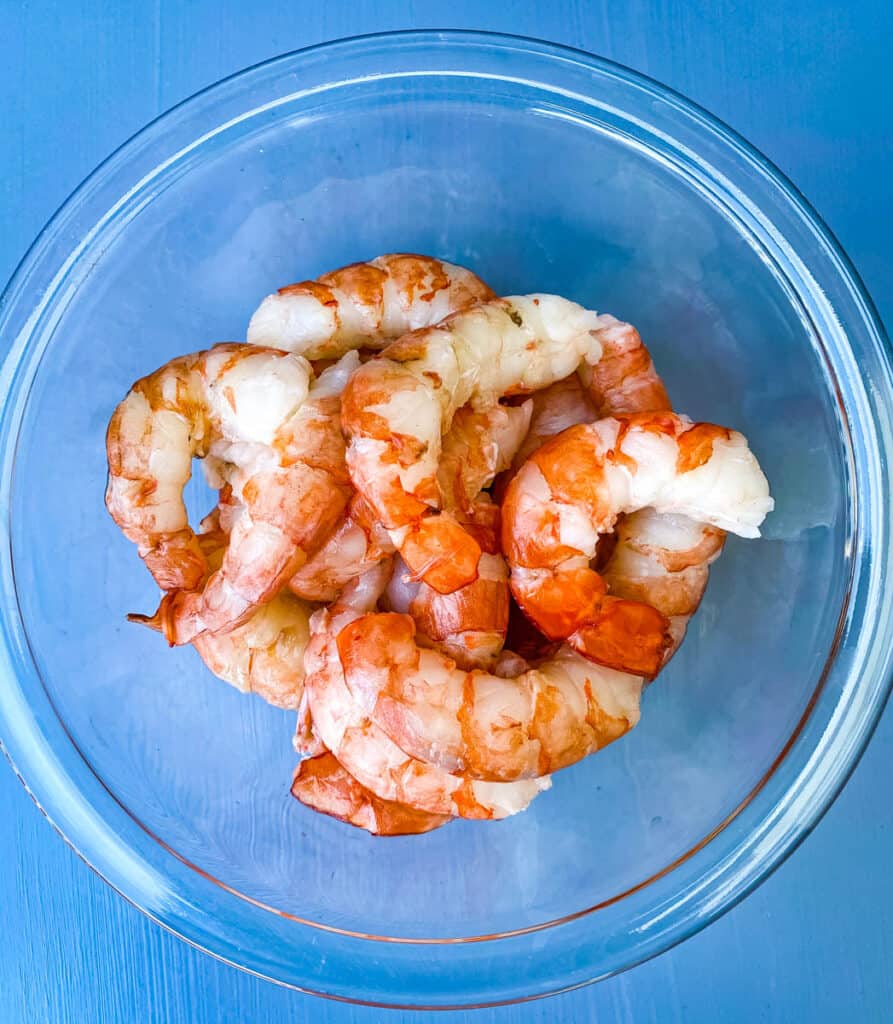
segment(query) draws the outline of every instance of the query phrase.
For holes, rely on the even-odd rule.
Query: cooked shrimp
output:
[[[307,806],[376,835],[393,836],[425,833],[441,826],[450,820],[449,816],[430,814],[402,804],[381,799],[360,784],[345,770],[331,753],[326,752],[303,760],[296,769],[291,790],[293,796]]]
[[[584,386],[579,374],[575,373],[535,393],[527,400],[532,408],[527,432],[512,461],[510,473],[512,477],[530,455],[552,437],[571,426],[592,422],[599,418],[589,392]]]
[[[299,706],[303,683],[303,656],[309,637],[309,619],[312,609],[287,591],[282,591],[266,604],[256,608],[246,622],[227,633],[203,634],[195,639],[194,646],[211,672],[243,692],[256,694],[269,703],[279,707],[294,710]]]
[[[389,535],[361,496],[354,493],[340,522],[325,542],[291,578],[288,585],[293,593],[307,600],[329,603],[334,600],[346,585],[393,554],[395,549]]]
[[[515,408],[498,406],[478,414],[468,407],[459,410],[443,442],[444,455],[437,470],[445,505],[454,512],[464,528],[472,534],[482,550],[477,580],[444,596],[423,582],[414,580],[403,562],[398,564],[387,593],[393,608],[411,613],[426,641],[449,653],[465,667],[487,667],[502,649],[508,622],[509,597],[507,568],[499,552],[499,509],[478,493],[509,465],[529,426],[531,408],[528,402]],[[344,520],[326,543],[290,581],[291,590],[307,599],[331,601],[346,584],[395,551],[390,538],[359,494],[354,496]]]
[[[311,281],[290,285],[265,298],[251,318],[247,333],[247,342],[298,353],[312,360],[336,357],[358,348],[380,349],[389,341],[411,331],[437,322],[454,311],[494,297],[491,289],[467,269],[428,257],[414,254],[387,254],[365,263],[352,264]]]
[[[147,500],[153,502],[148,519],[156,531],[162,518],[156,495],[164,492],[164,524],[191,535],[181,492],[189,475],[192,455],[206,459],[210,483],[224,489],[231,530],[222,565],[200,586],[167,594],[151,622],[160,626],[170,643],[183,644],[207,632],[230,630],[245,620],[257,606],[271,599],[332,530],[350,495],[338,415],[340,390],[359,360],[352,352],[310,384],[309,365],[299,356],[241,345],[225,345],[194,356],[188,374],[178,366],[171,378],[170,365],[137,384],[115,415],[110,430],[110,465],[109,506],[118,523],[125,523],[131,511],[142,517]]]
[[[773,506],[767,482],[745,439],[734,431],[663,412],[605,419],[566,430],[535,451],[508,486],[503,507],[503,544],[511,569],[512,592],[524,611],[549,639],[566,641],[592,661],[654,678],[675,642],[667,615],[647,603],[609,595],[605,579],[589,566],[601,536],[610,532],[621,514],[651,508],[746,537],[759,537],[759,526]],[[624,574],[622,565],[611,576],[616,581]]]
[[[650,355],[637,331],[633,326],[604,313],[600,318],[596,334],[602,349],[602,356],[596,363],[588,362],[580,365],[580,375],[594,404],[597,417],[653,411],[669,411],[671,407],[665,388],[656,371]]]
[[[483,413],[476,413],[469,408],[460,409],[443,441],[444,454],[437,471],[445,506],[458,512],[468,521],[479,520],[486,514],[480,507],[475,509],[479,492],[510,464],[528,429],[531,411],[530,402],[517,407],[497,406]],[[369,505],[359,494],[354,494],[342,520],[330,537],[292,578],[288,585],[296,595],[308,600],[327,602],[334,600],[345,585],[394,552],[394,544]]]
[[[336,635],[329,652],[329,673],[342,679],[359,708],[408,755],[466,779],[508,781],[535,778],[565,768],[623,735],[638,722],[642,678],[595,665],[566,647],[539,665],[510,678],[484,672],[462,670],[446,655],[418,646],[411,617],[389,613],[367,614],[347,623],[334,622],[331,628]]]
[[[508,572],[503,557],[484,551],[480,560],[480,570],[477,580],[448,595],[439,594],[426,584],[413,581],[402,559],[398,562],[386,595],[390,609],[411,615],[419,631],[421,641],[446,653],[464,668],[487,667],[493,663],[502,650],[508,626],[509,604]]]
[[[105,502],[112,517],[128,539],[137,544],[139,553],[162,590],[198,587],[206,575],[207,564],[189,523],[181,492],[191,475],[192,456],[205,454],[204,404],[199,396],[206,390],[199,372],[205,353],[177,358],[148,377],[136,382],[112,415],[107,434],[108,483]],[[308,366],[294,361],[280,367],[296,391],[306,393]],[[255,353],[256,358],[264,358],[263,353]]]
[[[470,406],[461,407],[455,414],[448,430],[442,438],[442,449],[437,468],[437,481],[442,507],[466,518],[475,519],[474,508],[481,491],[490,486],[498,474],[510,466],[529,432],[533,405],[529,399],[516,406],[496,405],[478,412]]]
[[[508,625],[510,600],[507,567],[499,547],[500,511],[482,491],[509,463],[523,439],[529,423],[531,408],[529,401],[518,407],[497,406],[485,412],[475,412],[468,407],[459,410],[443,442],[443,452],[438,469],[438,480],[445,507],[455,513],[457,520],[481,549],[476,580],[445,595],[424,582],[415,579],[403,560],[398,558],[386,595],[391,610],[410,614],[416,623],[420,640],[448,654],[464,668],[490,668],[502,650]]]
[[[242,692],[255,693],[271,704],[291,710],[298,709],[302,694],[304,673],[303,656],[309,637],[309,618],[313,608],[284,590],[266,604],[256,608],[244,624],[228,632],[202,635],[196,638],[194,646],[210,671]],[[222,561],[228,537],[219,527],[220,513],[216,511],[203,522],[206,531],[198,536],[198,541],[211,571],[216,571]]]
[[[523,810],[538,792],[550,786],[548,778],[508,784],[475,781],[457,777],[407,755],[359,706],[346,685],[337,640],[345,627],[374,606],[389,576],[389,566],[380,565],[349,586],[335,607],[319,611],[311,618],[311,640],[305,656],[305,692],[311,715],[314,734],[358,782],[382,799],[399,802],[432,814],[488,819],[505,817]],[[306,718],[299,718],[298,747],[307,748]]]
[[[472,534],[482,549],[477,578],[471,583],[448,594],[441,594],[424,582],[415,580],[403,560],[398,557],[385,596],[390,610],[411,615],[416,625],[420,642],[444,652],[464,668],[490,668],[502,652],[508,626],[510,598],[507,566],[499,550],[499,508],[482,495],[460,522]]]
[[[726,536],[721,530],[683,516],[657,513],[649,508],[620,518],[614,534],[602,536],[595,562],[611,596],[646,602],[669,618],[672,642],[663,659],[665,665],[682,641],[689,618],[696,611],[708,582],[708,567],[720,554]],[[649,359],[643,358],[639,336],[629,325],[620,324],[608,330],[617,338],[634,338],[623,350],[636,356],[633,363],[646,366],[644,374],[631,373],[621,379],[628,384],[601,395],[591,379],[587,389],[576,374],[532,396],[532,415],[528,433],[513,461],[513,473],[547,440],[570,426],[595,421],[598,408],[604,414],[656,411],[650,403],[667,401],[663,387],[651,387],[654,371]],[[521,636],[526,649],[537,650],[540,645],[528,633]],[[505,473],[499,483],[503,492],[511,477]],[[510,646],[519,643],[509,627]]]
[[[597,363],[603,349],[595,334],[600,323],[596,314],[558,296],[537,295],[495,300],[452,315],[439,325],[404,336],[354,373],[342,397],[342,424],[348,439],[348,464],[352,482],[377,513],[413,573],[440,592],[448,593],[476,579],[482,549],[449,512],[434,513],[443,506],[438,477],[443,437],[458,409],[469,403],[478,412],[495,407],[502,396],[537,390],[569,375],[583,362]]]
[[[612,415],[671,410],[668,396],[637,330],[631,325],[603,313],[599,318],[595,334],[601,344],[602,354],[597,363],[582,362],[577,372],[531,395],[531,416],[528,431],[512,462],[512,470],[516,471],[531,454],[546,441],[568,427]]]
[[[613,550],[600,572],[611,596],[646,603],[668,618],[671,641],[662,661],[664,666],[682,641],[689,620],[699,606],[707,584],[710,564],[720,556],[725,539],[725,531],[686,516],[658,512],[649,507],[624,518],[617,525]]]

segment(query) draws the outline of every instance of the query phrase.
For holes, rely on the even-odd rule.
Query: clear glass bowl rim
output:
[[[436,46],[467,54],[475,50],[520,58],[531,56],[559,76],[562,64],[586,69],[662,100],[744,161],[798,218],[835,276],[836,298],[847,306],[870,366],[860,360],[864,375],[871,373],[873,387],[860,394],[856,412],[869,418],[861,426],[872,429],[877,452],[856,452],[855,481],[868,481],[869,493],[857,496],[864,535],[853,538],[864,547],[865,565],[855,555],[851,624],[856,601],[861,618],[874,618],[870,631],[873,636],[892,637],[890,614],[885,615],[879,589],[891,560],[888,468],[893,452],[891,349],[879,317],[854,268],[831,233],[800,193],[771,163],[731,129],[686,98],[639,73],[583,51],[523,37],[480,32],[422,30],[380,33],[332,41],[289,53],[241,71],[208,87],[155,119],[112,154],[67,199],[33,243],[0,298],[0,336],[12,338],[0,374],[3,458],[0,506],[8,510],[15,445],[9,434],[28,395],[22,393],[20,365],[26,354],[32,302],[28,289],[49,268],[51,284],[60,283],[51,263],[64,229],[100,190],[187,113],[198,114],[235,86],[244,87],[272,72],[300,74],[302,64],[325,53],[333,63],[370,47],[379,55],[397,55],[407,46]],[[446,1000],[440,987],[431,1000],[403,1001],[399,986],[384,995],[331,989],[291,977],[276,977],[256,967],[231,944],[216,942],[190,915],[158,913],[115,861],[125,851],[104,845],[110,837],[85,803],[79,828],[63,810],[67,773],[42,746],[41,726],[4,686],[0,699],[0,744],[35,803],[77,853],[112,887],[155,921],[206,952],[254,974],[303,991],[368,1005],[437,1008],[510,1003],[570,989],[635,965],[685,939],[737,903],[789,855],[830,806],[854,768],[877,723],[893,682],[890,644],[875,658],[868,673],[864,639],[860,675],[850,672],[845,693],[860,696],[859,717],[845,709],[836,720],[834,738],[825,742],[826,764],[807,764],[818,779],[805,797],[806,805],[795,808],[791,799],[774,805],[761,853],[745,859],[738,855],[749,842],[743,839],[733,857],[711,870],[711,881],[723,894],[709,899],[700,885],[700,903],[687,894],[687,911],[618,966],[594,975],[584,967],[524,994],[492,999],[480,986],[468,999]],[[6,621],[6,611],[16,603],[10,552],[11,530],[4,516],[2,551],[5,648],[0,670],[6,684],[15,682],[10,643],[28,646],[23,633]],[[557,929],[579,924],[585,912],[551,926]],[[795,780],[799,796],[805,796],[803,771]],[[369,942],[367,937],[346,936],[352,942]],[[483,937],[485,945],[509,939]],[[873,564],[868,565],[868,549],[873,550]]]

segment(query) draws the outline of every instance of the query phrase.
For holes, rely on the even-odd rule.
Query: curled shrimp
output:
[[[601,536],[595,562],[611,596],[647,603],[668,618],[671,642],[662,661],[665,665],[682,641],[688,621],[700,605],[708,580],[709,566],[720,554],[726,537],[723,531],[687,517],[645,509],[620,517],[614,534]],[[586,387],[577,374],[531,396],[532,414],[528,432],[513,461],[512,470],[499,481],[501,495],[510,479],[533,452],[557,433],[577,424],[593,422],[600,415],[665,410],[666,394],[661,386],[653,386],[655,375],[652,364],[642,354],[642,347],[633,328],[618,322],[607,330],[614,339],[613,348],[607,343],[602,362],[616,367],[626,360],[628,373],[602,373],[599,383],[591,379]],[[531,638],[530,631],[520,630],[521,641],[509,627],[509,641],[514,650],[520,641],[525,649],[536,650],[538,633]]]
[[[445,506],[475,539],[482,551],[476,580],[446,595],[415,579],[404,563],[399,560],[387,593],[392,608],[413,614],[424,640],[448,652],[466,667],[486,667],[498,656],[505,639],[509,609],[508,572],[499,550],[499,510],[482,492],[511,462],[528,429],[531,409],[529,401],[517,407],[496,406],[482,413],[467,407],[460,409],[443,441],[443,455],[437,472]],[[392,541],[362,497],[355,495],[341,524],[323,546],[288,583],[293,592],[307,599],[331,601],[347,583],[395,552]]]
[[[531,405],[527,402],[517,407],[496,406],[482,413],[465,406],[458,411],[443,442],[443,452],[438,468],[438,481],[445,508],[454,514],[458,523],[475,540],[481,551],[475,580],[445,595],[416,577],[399,556],[385,595],[390,609],[412,615],[421,641],[450,655],[456,662],[466,668],[490,668],[501,653],[508,626],[510,602],[507,567],[500,549],[500,510],[483,491],[501,471],[507,468],[522,442],[530,423]]]
[[[602,419],[592,424],[570,427],[536,450],[507,487],[503,508],[503,544],[511,569],[511,589],[522,610],[549,639],[565,641],[592,661],[653,678],[676,643],[668,616],[651,604],[609,594],[606,579],[590,566],[602,536],[612,531],[620,515],[648,508],[747,537],[759,537],[759,526],[773,506],[765,477],[742,434],[710,424],[695,424],[668,411]],[[618,555],[608,578],[617,584],[630,564],[630,554],[623,563]],[[683,562],[685,547],[672,540],[666,550],[677,549]]]
[[[551,785],[547,778],[508,784],[476,781],[458,777],[408,755],[375,724],[348,690],[339,652],[339,635],[350,622],[362,620],[363,613],[374,606],[388,580],[389,566],[382,564],[348,586],[335,606],[316,612],[311,620],[311,640],[305,656],[305,696],[316,740],[327,748],[358,783],[382,799],[408,805],[426,813],[481,819],[503,818],[523,810],[537,793]],[[308,749],[307,715],[300,715],[298,748]]]
[[[252,316],[247,333],[247,342],[298,353],[311,360],[338,357],[351,350],[363,348],[376,349],[407,332],[436,323],[455,310],[493,298],[493,291],[469,270],[430,257],[413,254],[386,254],[368,262],[349,265],[313,280],[290,285],[265,298]]]
[[[493,525],[492,514],[481,510],[478,495],[510,464],[528,431],[532,406],[529,401],[517,407],[498,406],[478,414],[469,407],[460,409],[443,441],[443,456],[438,467],[438,479],[446,507],[481,525],[483,516]],[[366,500],[359,494],[354,494],[341,521],[325,543],[290,580],[289,586],[296,595],[308,600],[327,602],[334,600],[346,584],[394,553],[395,547],[389,535]]]
[[[476,411],[494,407],[501,397],[537,391],[589,365],[592,387],[612,386],[619,395],[624,371],[643,377],[657,377],[636,332],[625,332],[621,345],[615,318],[603,318],[559,296],[533,295],[496,300],[453,314],[439,325],[404,336],[354,373],[342,398],[342,421],[348,440],[348,465],[353,483],[375,511],[413,573],[440,592],[448,593],[473,581],[479,571],[480,547],[449,511],[437,512],[443,505],[438,469],[442,453],[442,438],[458,409],[469,402]],[[606,349],[613,367],[607,382],[594,376]]]
[[[304,668],[303,659],[309,636],[309,619],[313,608],[287,591],[282,591],[269,602],[256,608],[243,624],[227,632],[212,634],[205,633],[195,639],[194,646],[210,671],[242,692],[256,694],[273,705],[294,711],[299,707],[303,689]],[[219,527],[219,514],[213,514],[202,523],[206,531],[197,537],[212,572],[220,566],[227,543],[227,536]]]
[[[392,555],[395,550],[389,535],[362,497],[354,493],[342,518],[328,538],[298,571],[289,580],[289,587],[295,595],[308,600],[327,603],[335,600],[345,586]]]
[[[333,529],[351,493],[344,462],[344,446],[338,417],[340,391],[359,360],[353,352],[312,382],[309,364],[299,356],[245,345],[222,345],[183,360],[177,360],[137,383],[115,413],[109,431],[109,510],[128,536],[139,542],[141,553],[162,586],[183,586],[165,595],[155,616],[143,622],[159,626],[171,644],[187,643],[202,635],[231,629],[243,622],[257,606],[271,599]],[[220,568],[208,574],[204,558],[194,560],[203,572],[198,580],[165,570],[172,535],[179,540],[174,568],[184,563],[178,552],[199,547],[187,520],[181,492],[190,475],[192,457],[204,458],[209,482],[224,490],[230,533]]]
[[[635,327],[608,314],[603,314],[599,319],[599,325],[596,333],[602,349],[601,358],[595,363],[585,362],[580,365],[579,372],[590,399],[594,404],[597,417],[653,411],[669,411],[671,407],[665,387],[657,373],[650,355]]]
[[[476,580],[448,594],[442,594],[423,581],[416,580],[401,558],[397,556],[393,573],[385,593],[386,606],[392,611],[409,614],[414,620],[420,642],[444,652],[464,668],[491,668],[501,655],[509,623],[510,602],[508,569],[499,547],[499,507],[491,503],[485,494],[480,496],[459,521],[474,537],[482,550]]]
[[[450,820],[449,816],[432,814],[418,810],[407,805],[381,799],[354,779],[329,751],[304,759],[295,771],[291,792],[294,797],[307,806],[376,835],[393,836],[425,833],[441,826]]]
[[[707,585],[710,565],[720,556],[725,540],[725,531],[685,515],[659,512],[652,508],[646,508],[621,519],[616,528],[610,555],[599,570],[610,595],[617,598],[648,604],[668,619],[670,642],[662,660],[663,667],[681,643],[689,620],[698,608]]]
[[[642,678],[593,664],[565,646],[538,666],[506,677],[478,670],[467,672],[442,653],[418,646],[411,617],[390,613],[373,613],[345,622],[337,621],[330,624],[335,636],[329,647],[330,674],[342,678],[357,707],[407,754],[458,777],[506,783],[521,779],[534,779],[564,768],[622,736],[638,722]],[[512,672],[510,659],[501,670]]]

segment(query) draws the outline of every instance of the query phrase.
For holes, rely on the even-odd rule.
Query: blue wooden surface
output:
[[[107,153],[157,113],[222,76],[283,51],[345,35],[391,28],[472,26],[546,37],[603,54],[650,74],[691,96],[737,128],[789,174],[828,221],[853,258],[887,321],[893,323],[893,103],[893,16],[886,0],[797,0],[781,5],[749,0],[561,0],[501,4],[335,0],[322,4],[297,0],[125,3],[118,0],[0,1],[0,277],[6,278],[34,235],[64,197]],[[887,715],[846,791],[805,845],[757,893],[705,932],[649,964],[594,988],[523,1007],[444,1015],[444,1021],[619,1021],[630,1022],[881,1021],[893,1019],[893,813],[888,782],[893,768],[893,719]],[[384,1013],[306,998],[248,977],[195,952],[145,919],[105,887],[49,829],[11,772],[0,765],[0,1024],[43,1022],[346,1022],[380,1020]]]

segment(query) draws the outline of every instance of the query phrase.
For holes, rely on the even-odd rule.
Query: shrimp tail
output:
[[[144,626],[162,635],[170,647],[178,646],[182,643],[189,642],[194,638],[185,641],[181,635],[183,626],[182,617],[179,613],[179,599],[193,592],[171,592],[163,596],[156,611],[151,615],[136,613],[129,613],[126,621]]]
[[[163,634],[165,633],[163,603],[154,614],[150,615],[139,613],[129,613],[126,617],[128,622],[143,625],[150,629]]]

